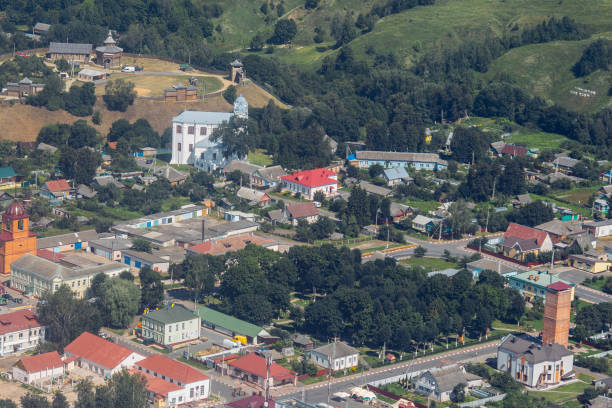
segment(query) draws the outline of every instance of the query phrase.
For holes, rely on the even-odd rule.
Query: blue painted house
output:
[[[351,160],[351,164],[355,165],[360,168],[367,168],[376,164],[383,166],[384,168],[405,167],[412,167],[418,170],[429,170],[433,171],[446,169],[448,165],[447,161],[440,158],[438,154],[434,153],[391,152],[377,151],[357,151],[354,160]]]

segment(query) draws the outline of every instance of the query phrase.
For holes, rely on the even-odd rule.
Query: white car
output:
[[[122,68],[122,72],[134,72],[136,71],[135,67],[131,66],[125,66]]]

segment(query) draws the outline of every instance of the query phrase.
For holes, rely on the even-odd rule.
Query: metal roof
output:
[[[143,319],[148,319],[165,324],[169,324],[182,322],[187,321],[198,318],[193,312],[188,310],[179,304],[174,307],[159,310],[151,311],[143,315]]]
[[[189,111],[185,111],[173,118],[173,122],[188,124],[213,125],[218,125],[225,121],[229,121],[233,114],[229,112],[211,112]]]
[[[265,334],[265,330],[261,327],[220,312],[204,306],[200,306],[199,310],[202,321],[210,323],[216,326],[219,326],[238,334],[245,335],[253,338],[261,334]]]
[[[93,46],[92,44],[74,43],[65,43],[51,42],[49,46],[49,53],[66,54],[91,54]]]

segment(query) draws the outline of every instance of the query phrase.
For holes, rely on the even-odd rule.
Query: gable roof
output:
[[[200,306],[199,309],[201,320],[212,324],[216,326],[220,326],[235,333],[248,336],[253,338],[261,334],[267,333],[263,328],[245,321],[204,306]]]
[[[561,281],[558,281],[547,286],[547,288],[552,290],[558,292],[571,289],[571,286]]]
[[[360,181],[358,185],[361,188],[367,192],[367,193],[375,195],[382,197],[387,197],[392,195],[393,191],[387,188],[375,185],[375,184],[365,181]]]
[[[563,346],[558,344],[550,344],[542,345],[540,341],[534,338],[526,336],[521,337],[510,334],[501,340],[499,347],[500,349],[504,349],[514,354],[518,357],[524,357],[529,363],[536,364],[544,362],[552,362],[561,360],[561,358],[573,354]]]
[[[91,54],[93,48],[93,44],[75,43],[67,43],[51,42],[49,46],[49,53],[66,54],[84,54],[88,55]]]
[[[0,179],[9,178],[11,178],[17,176],[16,171],[15,173],[14,169],[10,166],[6,167],[1,167],[0,170]]]
[[[334,343],[330,343],[314,349],[311,351],[327,356],[330,360],[334,355],[336,359],[357,354],[359,354],[359,351],[343,342],[336,342]]]
[[[277,166],[272,166],[258,169],[255,173],[259,174],[263,178],[269,181],[276,181],[282,177],[286,175],[286,173],[280,165],[275,165]]]
[[[524,156],[527,154],[528,150],[527,148],[510,144],[505,144],[502,150],[502,154],[506,155],[517,156]]]
[[[160,377],[156,377],[143,371],[136,369],[130,369],[129,372],[133,375],[142,375],[146,382],[145,389],[155,394],[160,396],[167,397],[170,392],[177,391],[181,389],[181,387],[174,383],[164,380]]]
[[[223,168],[223,172],[227,173],[235,171],[238,171],[244,174],[252,175],[257,171],[264,168],[263,167],[256,165],[240,160],[233,160]]]
[[[264,192],[250,188],[246,187],[242,187],[238,190],[237,195],[238,197],[249,201],[249,202],[253,201],[258,202],[266,200],[271,200],[268,194]]]
[[[297,184],[309,187],[314,187],[334,184],[338,184],[337,180],[330,178],[338,175],[336,173],[328,169],[322,168],[301,171],[288,175],[282,176],[281,179]]]
[[[243,249],[249,244],[252,244],[265,247],[275,244],[276,240],[267,239],[248,233],[250,234],[243,234],[206,241],[196,245],[191,246],[186,250],[189,252],[193,252],[201,254],[219,255],[238,250]]]
[[[169,324],[183,322],[192,320],[198,317],[191,311],[187,309],[180,305],[176,305],[175,307],[151,311],[142,316],[145,318],[150,319],[165,324]]]
[[[229,121],[233,114],[228,112],[212,112],[190,111],[184,111],[176,117],[171,121],[187,125],[199,124],[200,125],[204,124],[209,125],[218,125],[225,121]]]
[[[267,374],[266,359],[256,353],[251,353],[229,363],[230,366],[255,375],[259,377],[265,378]],[[297,376],[298,374],[276,363],[272,362],[269,369],[270,376],[275,379],[285,379]]]
[[[65,351],[95,363],[101,366],[112,370],[133,353],[133,351],[123,346],[104,339],[89,332],[84,332],[66,347]]]
[[[136,363],[136,366],[153,371],[179,382],[186,384],[209,379],[209,377],[201,373],[188,365],[158,354],[154,354]]]
[[[517,238],[523,240],[530,240],[535,239],[538,248],[541,247],[548,236],[548,233],[544,231],[529,227],[514,223],[510,223],[505,233],[504,234],[504,238],[507,240],[511,238]]]
[[[432,218],[424,216],[420,214],[419,213],[412,221],[412,223],[420,225],[425,225],[430,223],[436,223],[434,222],[437,221]]]
[[[569,157],[565,156],[561,156],[556,158],[552,162],[554,166],[560,166],[569,168],[573,168],[579,161],[579,160]]]
[[[319,215],[319,209],[315,206],[313,202],[302,202],[304,203],[299,203],[288,205],[287,204],[285,208],[290,217],[296,219],[318,215]]]
[[[69,191],[71,188],[67,181],[64,179],[60,179],[58,180],[50,180],[45,182],[44,186],[51,192]]]
[[[445,166],[448,164],[446,160],[441,159],[437,153],[425,153],[403,152],[372,151],[371,151],[357,151],[355,156],[357,160],[395,161],[413,162],[430,163],[437,163]]]
[[[18,363],[19,367],[28,373],[34,373],[39,372],[46,369],[52,369],[56,368],[63,367],[64,363],[61,358],[57,351],[50,352],[24,357],[20,359]]]
[[[0,336],[5,334],[36,327],[40,327],[43,325],[37,320],[37,316],[29,310],[22,310],[14,312],[0,315]]]
[[[47,31],[50,29],[51,25],[46,23],[38,22],[33,26],[34,30],[43,31]]]
[[[560,236],[577,234],[583,232],[582,226],[578,223],[574,221],[563,221],[556,219],[550,221],[536,226],[535,228],[546,232],[550,234],[558,235]]]
[[[392,180],[403,179],[407,179],[412,180],[412,177],[410,177],[405,167],[394,167],[389,169],[385,169],[383,172],[385,178],[390,181]]]

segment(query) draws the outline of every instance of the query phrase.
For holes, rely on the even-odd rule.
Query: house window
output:
[[[195,134],[195,127],[193,126],[188,126],[188,134],[192,134],[191,135]]]
[[[193,152],[193,144],[189,144],[189,152]]]
[[[207,128],[205,127],[201,127],[200,130],[200,135],[206,135],[207,133]]]
[[[179,143],[178,144],[177,150],[180,152],[182,149],[182,145],[183,144]]]
[[[181,125],[177,125],[176,128],[176,132],[178,133],[182,133],[182,127]]]

